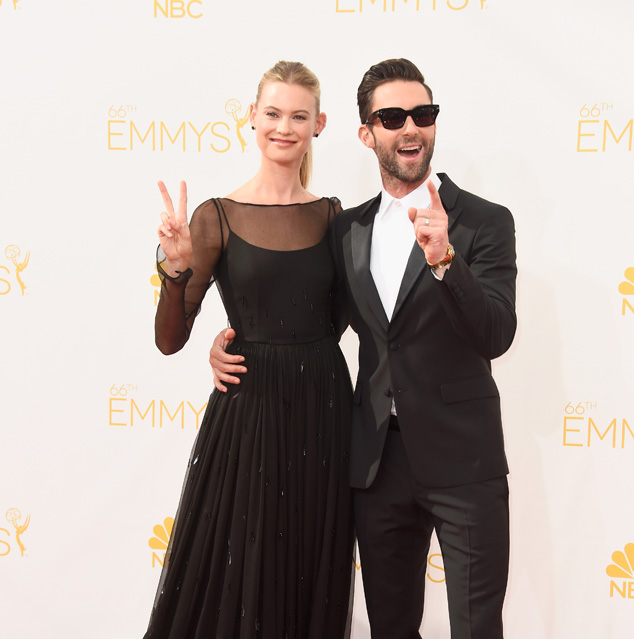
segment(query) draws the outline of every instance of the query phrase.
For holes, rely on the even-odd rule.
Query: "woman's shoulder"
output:
[[[337,212],[341,212],[343,210],[343,206],[340,199],[336,196],[332,196],[329,198]]]
[[[306,203],[307,207],[311,205],[317,208],[325,208],[332,212],[337,213],[341,211],[342,207],[341,202],[339,198],[335,196],[314,196],[314,199]]]
[[[190,226],[199,231],[202,229],[208,229],[208,232],[215,233],[222,224],[221,220],[223,211],[221,198],[209,198],[198,205],[194,210],[191,217]]]
[[[219,203],[222,198],[213,197],[204,201],[197,205],[193,212],[205,213],[214,212],[218,209]]]

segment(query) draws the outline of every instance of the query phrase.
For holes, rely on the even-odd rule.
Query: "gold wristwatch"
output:
[[[446,256],[441,260],[434,264],[427,262],[429,269],[436,270],[449,265],[452,261],[455,255],[454,247],[450,244],[448,244]]]

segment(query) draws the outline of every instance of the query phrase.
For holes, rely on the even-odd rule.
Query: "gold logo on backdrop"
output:
[[[625,279],[619,284],[618,289],[619,293],[624,296],[622,302],[622,316],[625,316],[627,310],[632,313],[634,313],[634,307],[627,298],[627,296],[634,296],[634,267],[628,267],[624,273]]]
[[[598,410],[597,402],[569,402],[564,409],[563,428],[563,447],[596,447],[601,446],[605,449],[610,448],[614,450],[629,447],[634,439],[634,424],[631,419],[621,418],[611,415],[605,416],[605,411],[601,414]]]
[[[633,147],[634,131],[634,119],[624,120],[613,114],[614,104],[607,102],[599,102],[592,105],[585,104],[580,108],[577,132],[577,153],[594,153],[619,150],[631,152]]]
[[[244,152],[247,145],[247,143],[241,133],[241,130],[249,120],[250,108],[246,111],[245,115],[241,116],[238,115],[242,107],[240,101],[234,98],[230,98],[226,103],[225,108],[226,112],[232,116],[236,124],[236,134],[241,145],[242,152]]]
[[[199,12],[202,8],[202,0],[154,0],[154,18],[157,18],[160,12],[166,18],[183,18],[187,17],[197,19],[202,18],[202,13],[194,13],[194,8]],[[196,8],[194,5],[198,5]]]
[[[428,556],[427,562],[428,566],[427,578],[434,583],[444,583],[446,579],[445,576],[445,571],[441,553],[433,553]]]
[[[616,593],[623,598],[634,599],[634,543],[627,543],[623,551],[615,551],[611,558],[614,563],[607,566],[606,573],[611,579],[610,586],[610,597],[613,597]]]
[[[442,559],[442,553],[430,553],[427,559],[427,571],[426,576],[432,583],[445,583],[445,571]],[[354,565],[357,571],[361,570],[361,564],[354,561]]]
[[[6,247],[4,254],[6,258],[10,260],[14,268],[14,274],[20,289],[23,296],[27,287],[22,278],[22,274],[28,265],[30,257],[30,251],[27,251],[25,256],[21,259],[21,250],[17,245],[11,244]],[[11,282],[1,276],[3,270],[9,276],[11,273],[10,269],[5,266],[0,265],[0,295],[4,295],[9,293],[11,289]]]
[[[157,306],[160,297],[161,281],[157,269],[155,262],[154,267],[155,272],[150,278],[150,284],[155,287],[154,294],[154,306]]]
[[[158,565],[163,566],[167,549],[169,545],[174,523],[174,518],[170,517],[166,517],[162,525],[156,524],[153,529],[154,536],[149,539],[148,543],[149,547],[153,550],[152,555],[152,567]],[[153,551],[159,551],[160,555]]]
[[[619,292],[624,295],[634,295],[634,267],[630,267],[625,270],[624,275],[626,279],[619,284]]]
[[[30,523],[30,514],[22,522],[22,516],[20,511],[16,508],[10,508],[6,513],[6,520],[13,525],[15,532],[16,540],[20,549],[21,556],[24,557],[26,552],[26,548],[22,540],[22,536],[28,528]],[[0,556],[8,553],[11,547],[5,542],[1,542],[7,545],[8,549],[6,553],[0,553]],[[4,530],[8,533],[5,528],[0,530]]]
[[[13,4],[13,9],[16,10],[17,10],[18,6],[18,3],[21,1],[19,0],[12,0]],[[0,7],[2,4],[2,0],[0,0]]]
[[[335,13],[361,13],[370,11],[388,13],[392,13],[402,10],[406,10],[418,12],[422,10],[427,11],[447,10],[456,11],[461,11],[469,8],[482,10],[488,8],[488,0],[419,0],[408,2],[408,0],[335,0]]]
[[[152,152],[174,150],[203,152],[210,150],[216,153],[227,153],[234,143],[232,132],[233,127],[243,153],[247,145],[241,130],[249,120],[249,112],[240,116],[241,106],[239,100],[232,98],[225,103],[225,113],[231,116],[231,123],[226,116],[215,121],[211,119],[194,121],[186,120],[177,121],[147,120],[138,113],[136,105],[129,104],[113,105],[108,109],[107,130],[107,150],[112,151],[135,151],[143,149]]]
[[[126,427],[143,426],[159,430],[166,426],[180,427],[182,431],[192,426],[198,430],[207,405],[206,400],[198,411],[190,401],[182,400],[177,404],[173,401],[167,403],[161,399],[139,399],[136,395],[139,386],[131,384],[114,384],[110,387],[108,407],[108,426]]]

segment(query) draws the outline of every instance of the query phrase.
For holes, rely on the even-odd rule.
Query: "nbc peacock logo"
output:
[[[634,599],[634,543],[627,543],[623,551],[618,550],[613,553],[611,558],[613,562],[606,569],[606,574],[611,578],[610,585],[610,597],[617,595],[624,599]]]
[[[150,283],[154,288],[154,306],[156,307],[160,298],[161,280],[157,270],[156,263],[154,265],[154,273],[149,279]]]
[[[622,316],[625,316],[627,311],[634,314],[634,308],[632,296],[634,296],[634,267],[630,267],[625,270],[624,275],[625,279],[619,284],[618,289],[619,293],[623,295],[622,306]]]
[[[165,561],[166,553],[169,545],[169,541],[172,533],[174,522],[174,517],[166,517],[162,524],[155,525],[153,529],[154,536],[149,539],[148,544],[152,552],[152,567],[160,566],[162,567]]]

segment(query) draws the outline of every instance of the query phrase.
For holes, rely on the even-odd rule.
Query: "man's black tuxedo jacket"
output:
[[[515,299],[516,266],[514,222],[509,210],[460,189],[442,173],[439,194],[449,219],[449,239],[457,254],[442,281],[437,280],[428,267],[423,250],[414,242],[391,321],[388,321],[370,271],[370,254],[373,223],[381,196],[337,215],[332,228],[333,252],[338,274],[337,307],[344,308],[343,323],[350,321],[359,338],[359,371],[354,395],[351,452],[351,486],[364,489],[372,484],[379,466],[394,397],[402,437],[415,478],[426,487],[450,487],[503,476],[508,472],[504,448],[498,389],[492,377],[490,360],[504,353],[510,346],[516,330]]]

